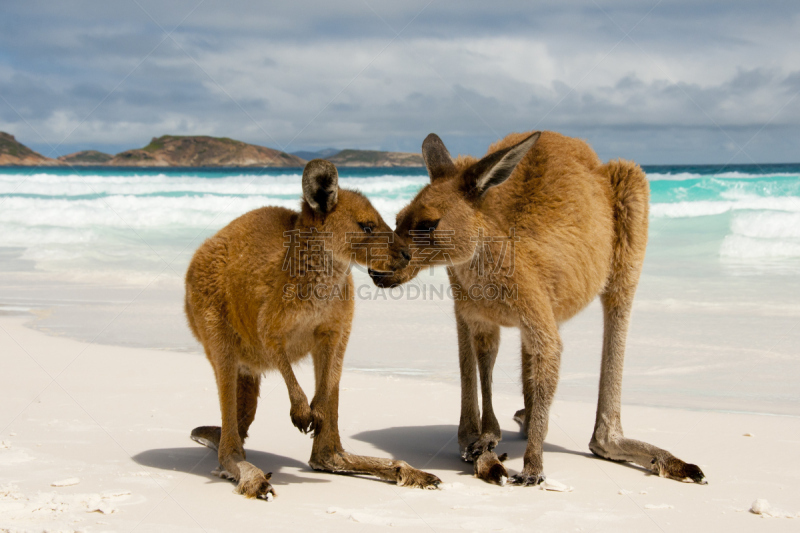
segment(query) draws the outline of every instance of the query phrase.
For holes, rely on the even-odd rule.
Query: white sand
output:
[[[597,459],[587,451],[594,418],[594,404],[562,401],[554,405],[545,450],[546,475],[574,491],[560,492],[486,484],[472,476],[472,466],[460,461],[456,444],[459,392],[453,384],[345,373],[340,410],[342,439],[351,452],[401,458],[438,475],[446,484],[439,492],[405,489],[371,479],[316,473],[307,466],[312,442],[290,425],[287,393],[278,375],[268,376],[263,384],[260,408],[247,443],[248,459],[272,475],[278,496],[272,503],[248,500],[232,493],[232,484],[209,474],[217,465],[215,453],[192,442],[188,434],[194,426],[219,423],[215,385],[209,364],[198,355],[94,345],[45,335],[24,327],[24,318],[0,316],[0,531],[131,531],[368,531],[390,527],[399,531],[475,530],[480,531],[798,531],[800,518],[788,518],[800,511],[800,417],[716,413],[624,406],[625,434],[663,446],[682,458],[700,464],[710,480],[706,487],[654,477],[638,468]],[[496,393],[495,407],[505,434],[497,452],[508,452],[507,468],[513,473],[520,471],[525,444],[510,416],[522,405],[520,394]],[[785,513],[769,520],[748,511],[757,498]],[[311,365],[301,368],[298,376],[310,397]],[[52,482],[79,478],[79,485],[52,487]],[[403,346],[391,355],[401,361]]]

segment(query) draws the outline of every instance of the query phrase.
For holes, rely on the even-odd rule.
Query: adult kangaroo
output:
[[[410,243],[413,259],[406,268],[392,271],[371,270],[372,279],[380,286],[393,286],[411,280],[422,267],[446,263],[455,299],[462,391],[458,440],[464,460],[474,460],[493,450],[502,437],[492,406],[492,372],[499,346],[500,326],[520,328],[524,408],[514,415],[528,436],[523,471],[511,479],[519,485],[536,485],[543,481],[543,443],[548,428],[549,410],[557,386],[562,346],[558,325],[572,317],[599,295],[605,313],[599,397],[594,432],[589,447],[594,454],[612,460],[633,462],[663,476],[705,484],[702,469],[648,443],[625,438],[620,420],[623,361],[629,318],[647,244],[649,188],[644,172],[633,162],[618,160],[603,164],[587,143],[552,132],[513,133],[491,146],[483,159],[462,156],[454,160],[439,137],[431,133],[421,147],[431,182],[398,214],[396,232]],[[502,464],[491,457],[493,477],[486,480],[503,483]],[[481,417],[478,403],[476,369],[480,376],[483,413]]]
[[[413,468],[403,461],[353,455],[343,451],[338,428],[339,383],[354,310],[353,280],[349,270],[352,261],[364,265],[369,261],[388,271],[407,266],[410,256],[404,240],[396,238],[366,197],[357,192],[339,189],[336,166],[324,160],[311,160],[305,167],[302,178],[303,198],[300,212],[278,207],[264,207],[240,216],[201,245],[190,263],[186,277],[185,311],[192,331],[203,346],[216,376],[222,419],[221,427],[205,426],[193,429],[191,438],[218,451],[220,469],[214,473],[238,482],[237,493],[271,500],[275,492],[263,471],[245,460],[243,444],[256,411],[262,373],[278,369],[287,385],[291,406],[291,421],[302,433],[314,432],[310,467],[331,472],[369,474],[407,486],[433,489],[441,482],[437,477]],[[315,374],[315,395],[310,405],[291,368],[311,352]],[[370,247],[383,248],[380,258],[369,259]]]

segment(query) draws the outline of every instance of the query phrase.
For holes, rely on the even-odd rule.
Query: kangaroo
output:
[[[364,265],[371,261],[385,272],[407,266],[410,256],[405,241],[396,237],[371,204],[361,193],[338,188],[338,173],[334,165],[324,160],[312,160],[306,165],[302,178],[303,199],[300,212],[278,207],[264,207],[242,215],[205,242],[196,251],[186,274],[185,312],[193,334],[201,343],[214,371],[218,389],[222,419],[221,427],[205,426],[193,429],[191,439],[218,451],[220,468],[213,473],[237,482],[236,492],[250,498],[273,499],[275,492],[269,481],[271,476],[245,460],[243,445],[255,416],[262,373],[278,369],[286,383],[291,404],[290,415],[293,425],[302,432],[314,434],[310,465],[314,470],[371,475],[409,487],[436,488],[441,481],[435,476],[415,469],[403,461],[353,455],[343,451],[338,428],[339,383],[354,310],[353,280],[349,270],[352,261]],[[315,394],[310,405],[293,372],[292,365],[312,353],[315,376]],[[382,257],[370,256],[370,248],[383,247]]]
[[[633,162],[618,160],[603,164],[587,143],[552,132],[513,133],[492,145],[483,159],[462,156],[453,160],[441,139],[433,133],[422,143],[423,156],[431,180],[397,216],[396,232],[409,241],[413,259],[405,268],[370,273],[377,286],[389,287],[410,281],[422,268],[445,263],[453,290],[457,326],[462,393],[458,441],[464,460],[474,461],[495,448],[502,436],[492,405],[492,373],[499,346],[500,326],[520,328],[524,408],[514,415],[527,437],[523,471],[510,479],[514,484],[533,485],[543,482],[543,442],[548,430],[549,411],[557,386],[562,348],[558,325],[575,315],[599,294],[604,312],[604,333],[598,406],[590,450],[604,459],[633,462],[663,476],[705,484],[702,469],[650,444],[625,438],[621,423],[621,389],[625,344],[633,299],[643,263],[647,241],[649,188],[644,172]],[[475,473],[494,483],[503,478],[502,465],[490,456]],[[478,406],[476,371],[480,377],[483,415]]]

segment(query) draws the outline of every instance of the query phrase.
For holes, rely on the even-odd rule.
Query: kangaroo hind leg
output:
[[[243,443],[248,436],[248,430],[254,419],[259,395],[261,376],[252,374],[248,371],[240,371],[237,378],[237,414],[239,434]],[[194,429],[191,433],[192,440],[215,450],[219,449],[221,430],[220,426],[201,426]]]
[[[245,452],[243,446],[242,428],[245,434],[254,413],[254,406],[248,410],[241,410],[239,404],[239,383],[240,372],[234,357],[229,353],[224,353],[220,351],[209,358],[213,365],[218,389],[222,422],[219,429],[218,454],[220,468],[213,473],[237,482],[236,492],[250,498],[262,498],[270,501],[276,493],[269,482],[271,476],[245,460]],[[257,398],[258,388],[249,383],[249,377],[244,375],[241,389],[248,392],[245,397],[251,399]],[[208,440],[214,445],[214,431],[197,428],[192,435],[201,434],[205,437],[212,437]],[[241,419],[244,424],[240,424],[240,413],[245,415]]]
[[[687,463],[673,456],[670,452],[641,441],[625,438],[621,423],[621,392],[625,342],[630,312],[630,301],[621,300],[619,295],[603,294],[602,299],[604,311],[604,336],[599,396],[594,432],[589,447],[594,454],[607,459],[632,462],[644,467],[661,476],[684,481],[691,481],[702,484],[706,483],[705,477],[701,469],[696,465]]]
[[[401,486],[429,489],[436,489],[441,482],[438,477],[414,468],[404,461],[356,455],[343,451],[338,425],[339,387],[343,359],[349,335],[349,327],[342,330],[341,335],[324,334],[319,336],[316,347],[312,352],[314,360],[317,388],[312,404],[314,427],[314,441],[309,465],[315,470],[346,474],[365,474],[372,475],[384,480],[395,482]]]
[[[706,483],[704,474],[698,466],[686,463],[668,452],[650,444],[624,437],[621,422],[621,392],[626,340],[633,300],[641,271],[647,243],[648,225],[648,206],[649,188],[645,174],[638,166],[630,162],[620,160],[608,163],[603,168],[609,179],[614,197],[614,251],[610,275],[601,298],[604,314],[604,332],[599,393],[595,427],[590,446],[591,451],[601,457],[613,460],[633,462],[665,477],[702,483]]]

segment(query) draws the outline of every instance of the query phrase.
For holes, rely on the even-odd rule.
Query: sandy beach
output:
[[[800,438],[800,418],[624,406],[623,419],[628,436],[653,442],[702,467],[709,479],[707,487],[652,476],[639,468],[597,459],[587,451],[595,412],[592,403],[559,401],[553,406],[545,451],[547,476],[573,488],[572,492],[547,492],[535,488],[497,487],[473,478],[470,465],[459,460],[456,442],[459,393],[454,384],[344,372],[340,413],[343,442],[351,452],[403,459],[440,477],[444,484],[439,491],[410,490],[372,479],[313,472],[307,464],[312,442],[290,424],[285,386],[278,375],[269,375],[263,383],[259,411],[246,445],[249,460],[269,472],[279,496],[272,502],[247,500],[233,493],[233,485],[209,474],[217,465],[215,453],[190,441],[188,432],[197,425],[218,423],[219,415],[212,373],[208,363],[195,354],[99,345],[48,336],[24,326],[29,317],[1,317],[0,352],[3,361],[0,454],[0,531],[247,531],[280,530],[365,531],[390,527],[394,530],[563,531],[794,531],[800,523],[800,468],[795,460]],[[507,466],[512,473],[521,469],[524,443],[511,416],[521,404],[521,395],[498,391],[494,403],[505,435],[497,451],[509,453]],[[773,517],[758,516],[748,511],[756,499],[768,500]],[[299,368],[298,378],[308,392],[313,379],[310,364]]]
[[[661,533],[800,532],[800,54],[800,2],[387,2],[31,1],[9,0],[0,8],[0,533],[470,531]],[[352,263],[355,309],[343,362],[338,414],[341,443],[350,454],[403,460],[442,479],[437,490],[410,489],[366,476],[322,473],[308,466],[314,441],[291,423],[288,388],[279,373],[264,375],[244,458],[272,477],[273,501],[245,499],[218,470],[217,452],[189,438],[214,440],[221,418],[214,372],[192,330],[211,348],[226,400],[235,389],[243,428],[256,383],[234,389],[233,338],[218,326],[224,316],[248,345],[264,344],[291,386],[297,426],[327,429],[319,405],[332,400],[329,377],[341,369],[327,354],[347,321],[317,305],[293,306],[269,293],[308,299],[311,279],[326,298],[341,295],[320,272],[340,260]],[[495,450],[513,480],[538,481],[542,435],[544,485],[492,485],[475,476],[457,445],[461,398],[456,307],[462,336],[484,363],[482,381],[504,435]],[[321,371],[312,422],[286,366],[314,342]],[[603,358],[603,401],[594,450],[702,481],[706,486],[660,477],[639,466],[602,459],[590,453]],[[314,399],[315,372],[310,356],[293,368],[308,400]],[[512,416],[523,407],[524,377],[532,442],[522,473],[527,441]],[[331,467],[327,451],[338,445],[331,431],[324,431],[313,464]],[[202,244],[238,218],[231,232],[190,261]],[[492,417],[486,416],[476,450],[495,435]],[[332,467],[355,470],[385,462],[343,460]],[[445,264],[472,270],[451,287]],[[251,474],[249,493],[268,494],[263,478]],[[406,279],[409,262],[438,264]],[[230,440],[226,434],[222,458],[232,472]],[[619,403],[624,436],[656,447],[619,439]],[[683,471],[661,449],[692,465]],[[466,406],[464,434],[474,417]],[[227,401],[226,428],[234,411]]]

